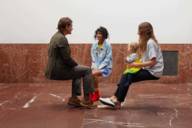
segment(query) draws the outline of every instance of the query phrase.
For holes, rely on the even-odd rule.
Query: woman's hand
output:
[[[126,65],[130,68],[135,67],[139,67],[139,64],[134,62],[130,63],[129,63]]]
[[[154,58],[150,60],[145,62],[139,63],[133,62],[126,65],[130,68],[134,67],[139,68],[147,67],[151,67],[155,65],[157,63],[156,58]]]

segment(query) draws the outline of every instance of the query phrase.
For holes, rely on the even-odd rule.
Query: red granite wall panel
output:
[[[45,82],[47,81],[44,76],[44,72],[45,66],[47,62],[47,54],[48,44],[0,44],[0,83],[23,82]],[[178,70],[178,76],[164,76],[159,80],[154,82],[171,83],[175,83],[192,82],[192,44],[162,44],[161,46],[162,50],[169,51],[178,51],[179,55]],[[103,82],[115,83],[120,79],[121,74],[125,67],[125,62],[124,60],[126,55],[127,45],[125,44],[112,44],[113,54],[113,71],[110,77],[104,80],[102,79]],[[81,64],[90,66],[91,64],[90,50],[91,44],[71,44],[72,56]]]

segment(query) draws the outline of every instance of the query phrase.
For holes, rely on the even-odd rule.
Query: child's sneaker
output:
[[[100,95],[99,91],[96,91],[92,93],[91,92],[90,97],[91,101],[94,102],[99,101]]]
[[[97,91],[99,90],[95,91],[95,101],[99,101],[100,95],[99,91]]]

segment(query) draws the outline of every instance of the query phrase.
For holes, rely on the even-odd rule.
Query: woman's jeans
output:
[[[115,95],[117,98],[119,102],[123,102],[124,101],[127,94],[129,88],[132,83],[141,81],[150,80],[156,80],[160,79],[156,77],[151,74],[148,70],[142,69],[136,73],[132,74],[128,73],[129,74],[124,74],[122,75],[120,80],[118,84],[118,87],[115,93]]]

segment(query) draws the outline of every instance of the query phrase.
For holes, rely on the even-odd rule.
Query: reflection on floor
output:
[[[188,83],[184,84],[154,84],[140,83],[132,86],[125,102],[124,102],[122,110],[114,110],[99,103],[97,109],[70,108],[67,104],[68,97],[70,96],[71,90],[70,84],[62,83],[26,83],[20,84],[0,84],[0,126],[3,128],[91,128],[140,128],[190,128],[192,116],[192,84]],[[103,97],[111,96],[116,88],[116,84],[101,84],[100,89]]]

